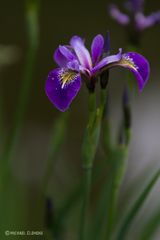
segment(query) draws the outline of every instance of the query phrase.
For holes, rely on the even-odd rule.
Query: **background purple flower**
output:
[[[109,6],[109,13],[111,17],[115,20],[121,25],[128,26],[126,25],[132,24],[132,19],[135,28],[137,31],[141,31],[145,29],[153,26],[160,23],[160,11],[154,12],[147,16],[145,15],[143,10],[144,8],[144,0],[130,0],[125,3],[125,7],[127,11],[128,9],[128,14],[126,13],[121,12],[121,11],[117,6],[113,4]]]

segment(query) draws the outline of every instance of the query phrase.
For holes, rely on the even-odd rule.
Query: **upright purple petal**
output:
[[[98,35],[93,39],[91,47],[91,51],[93,64],[97,63],[99,60],[102,54],[103,49],[104,45],[104,40],[103,36],[99,34],[100,35]]]
[[[72,61],[77,59],[75,55],[65,46],[61,46],[60,44],[59,49],[60,51],[65,58],[66,56],[66,58],[68,61]]]
[[[129,24],[130,20],[128,15],[121,12],[116,5],[110,5],[109,10],[110,16],[120,24],[125,26]]]
[[[76,56],[65,46],[59,46],[56,50],[54,54],[54,59],[57,64],[61,67],[66,67],[69,60],[70,61],[76,60]]]
[[[147,81],[148,81],[150,70],[149,62],[141,55],[135,52],[129,52],[124,54],[123,53],[121,60],[117,63],[116,63],[111,66],[121,66],[129,69],[134,74],[136,79],[138,83],[139,90],[142,91]]]
[[[57,64],[59,67],[66,67],[68,62],[68,61],[64,55],[63,55],[59,49],[59,46],[55,51],[53,56],[54,60]]]
[[[45,88],[46,95],[48,96],[49,100],[53,103],[56,108],[63,112],[67,110],[69,107],[71,103],[76,96],[80,89],[81,85],[81,78],[79,73],[74,72],[74,71],[62,68],[58,68],[50,72],[46,81]]]
[[[75,36],[71,38],[70,43],[74,50],[77,56],[79,61],[82,66],[88,69],[91,69],[92,65],[91,57],[89,52],[86,47],[85,48],[84,42],[80,37],[76,36]]]
[[[92,75],[94,75],[103,70],[103,68],[108,68],[110,64],[117,62],[122,58],[122,49],[119,49],[119,53],[115,55],[111,55],[104,58],[92,69]]]

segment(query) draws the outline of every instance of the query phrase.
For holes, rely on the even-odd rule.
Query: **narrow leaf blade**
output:
[[[123,221],[119,231],[116,239],[118,240],[122,240],[126,238],[125,237],[133,221],[141,208],[149,194],[153,188],[160,175],[160,171],[159,169],[151,179],[143,191],[137,199],[127,214]]]

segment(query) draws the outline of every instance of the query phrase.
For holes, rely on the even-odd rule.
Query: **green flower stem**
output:
[[[95,155],[96,148],[94,145],[94,140],[92,135],[94,131],[93,124],[94,126],[96,107],[96,97],[95,93],[90,93],[89,96],[89,121],[86,132],[85,133],[84,140],[82,148],[83,172],[83,201],[81,213],[80,227],[79,238],[81,240],[83,240],[87,239],[87,217],[89,201],[90,191],[91,187],[92,169],[93,160]]]
[[[125,139],[125,143],[121,142],[116,146],[114,147],[111,140],[110,126],[110,122],[108,116],[108,111],[104,113],[102,121],[103,129],[103,146],[106,154],[106,158],[108,173],[106,180],[102,189],[101,194],[99,201],[96,215],[94,225],[92,229],[91,239],[96,240],[103,237],[105,232],[108,237],[105,239],[110,239],[112,232],[115,220],[116,210],[117,201],[120,187],[123,179],[127,162],[128,150],[128,146],[130,139],[130,134],[131,130],[130,125],[130,107],[129,103],[125,97],[125,103],[123,100],[123,127],[121,130],[121,135],[124,135]],[[102,93],[102,99],[103,97],[103,91]],[[106,209],[106,211],[103,210]]]
[[[89,100],[89,120],[87,128],[85,133],[84,140],[82,148],[83,171],[84,173],[84,183],[83,181],[84,187],[84,196],[81,215],[79,238],[81,240],[86,240],[87,238],[87,226],[88,228],[87,215],[89,202],[89,198],[91,186],[92,172],[93,161],[96,153],[97,147],[99,140],[101,124],[101,121],[104,108],[105,96],[106,91],[104,91],[104,93],[100,100],[100,105],[97,109],[96,106],[96,94],[94,93],[90,93]]]
[[[20,90],[17,106],[15,113],[12,130],[9,136],[1,158],[1,172],[0,176],[2,177],[1,182],[1,186],[0,187],[4,186],[4,179],[2,179],[9,175],[9,163],[11,159],[13,156],[15,148],[19,135],[20,131],[25,115],[26,109],[30,95],[30,91],[31,87],[33,71],[36,58],[36,54],[38,46],[39,32],[38,20],[39,6],[39,1],[33,0],[29,0],[27,1],[26,12],[26,18],[28,37],[28,44],[29,44],[26,58],[26,62],[24,72],[24,77]]]

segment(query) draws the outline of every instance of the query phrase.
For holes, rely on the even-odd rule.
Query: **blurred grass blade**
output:
[[[95,214],[95,217],[91,223],[90,238],[88,239],[95,240],[101,239],[103,230],[104,224],[106,217],[106,211],[104,211],[104,210],[108,204],[109,187],[108,178],[107,178],[104,184],[104,185],[101,190],[99,199],[98,200],[97,206]]]
[[[26,202],[25,189],[18,190],[17,185],[14,185],[15,181],[10,173],[11,169],[10,167],[10,163],[13,158],[15,152],[15,148],[18,140],[21,129],[25,116],[27,106],[30,96],[33,72],[35,64],[39,38],[39,1],[33,0],[31,1],[27,1],[26,11],[25,12],[27,32],[28,42],[28,47],[26,55],[26,60],[24,68],[24,73],[23,78],[21,82],[20,90],[18,94],[17,104],[13,118],[13,125],[10,133],[7,137],[7,139],[2,153],[0,165],[0,191],[1,195],[0,202],[0,211],[1,215],[0,220],[1,232],[3,233],[8,227],[11,222],[14,223],[14,226],[20,226],[18,222],[21,218],[21,223],[26,223],[26,219],[24,215],[26,216],[26,208],[24,207]],[[6,239],[5,234],[1,234],[1,240]],[[20,201],[20,196],[21,198],[22,201]]]
[[[76,207],[82,199],[83,184],[83,180],[81,179],[79,183],[74,187],[68,195],[63,201],[59,209],[56,213],[56,218],[53,225],[53,232],[55,237],[57,237],[62,230],[62,226],[72,213],[73,209],[77,208]],[[91,184],[94,184],[101,175],[103,167],[103,166],[100,165],[96,167],[96,168],[92,178],[93,179],[93,183]]]
[[[153,239],[153,235],[154,235],[157,229],[160,225],[160,209],[158,209],[152,216],[148,221],[145,226],[143,231],[139,239],[140,240],[149,240]]]
[[[0,141],[0,152],[1,150],[2,145],[3,147],[3,142],[6,131],[4,131],[4,113],[3,109],[4,111],[3,98],[2,91],[1,89],[0,96],[0,132],[1,136]]]
[[[131,224],[141,208],[149,194],[154,186],[160,175],[160,170],[158,170],[147,185],[143,191],[133,205],[124,219],[121,226],[116,239],[119,240],[124,240]]]
[[[36,59],[36,55],[38,47],[39,37],[39,21],[38,23],[39,15],[39,0],[30,0],[26,1],[26,14],[25,12],[26,18],[27,35],[28,39],[28,49],[26,57],[26,61],[24,69],[24,75],[19,93],[17,105],[13,121],[13,126],[10,134],[9,135],[1,157],[1,169],[0,167],[1,175],[0,173],[1,178],[0,187],[4,187],[5,177],[6,179],[9,174],[9,170],[10,172],[9,165],[10,161],[13,156],[16,144],[19,137],[20,132],[24,119],[28,102],[29,100],[32,81],[33,72],[35,64]]]
[[[141,191],[139,190],[143,189],[144,183],[145,181],[146,183],[151,172],[154,172],[155,166],[154,167],[153,162],[150,163],[144,167],[143,171],[136,175],[132,181],[127,187],[123,194],[123,198],[121,199],[120,200],[120,206],[123,205],[124,200],[124,198],[126,203],[129,202],[130,202],[132,206],[132,204],[134,201],[135,196],[139,194]],[[124,205],[123,208],[119,209],[118,213],[117,226],[120,226],[120,224],[125,215],[128,210],[129,205],[128,207],[127,203],[125,207]],[[138,189],[137,187],[138,185]]]
[[[93,240],[97,240],[102,239],[102,235],[107,232],[107,240],[111,234],[114,223],[114,217],[115,219],[117,200],[118,196],[121,185],[124,175],[126,167],[127,160],[128,150],[126,147],[122,146],[116,146],[118,147],[110,151],[107,158],[108,166],[109,170],[108,175],[101,190],[101,193],[99,199],[97,210],[95,214],[95,216],[93,226],[91,229],[91,239]]]
[[[53,169],[56,163],[57,156],[63,143],[64,143],[65,138],[67,129],[68,118],[69,116],[69,112],[68,112],[60,114],[60,115],[56,121],[57,122],[54,122],[52,131],[51,136],[50,145],[48,154],[47,167],[44,179],[43,190],[44,193],[46,193],[48,184],[53,171]]]

